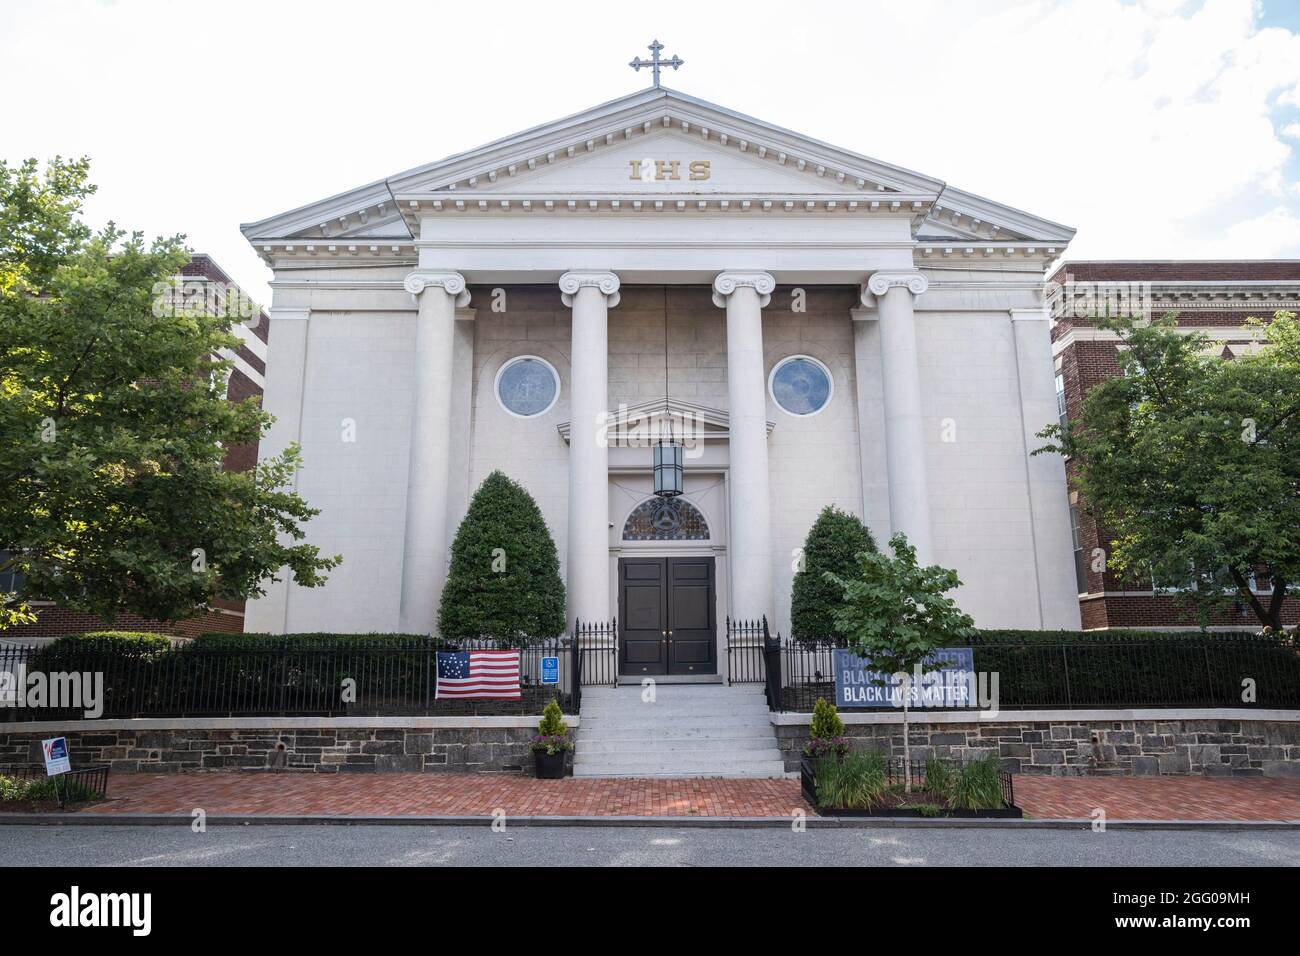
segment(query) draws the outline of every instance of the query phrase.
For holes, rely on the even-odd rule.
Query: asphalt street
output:
[[[812,866],[1174,866],[1300,866],[1300,830],[1239,831],[1223,830],[1156,831],[888,829],[732,829],[589,827],[508,827],[500,832],[481,826],[215,826],[199,834],[184,826],[60,827],[0,826],[0,866],[271,866]]]

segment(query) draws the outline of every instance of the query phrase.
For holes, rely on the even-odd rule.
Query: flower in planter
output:
[[[848,738],[841,736],[830,738],[813,738],[803,747],[803,754],[815,759],[827,756],[834,756],[838,758],[842,758],[851,752],[852,748]]]
[[[530,747],[531,752],[552,755],[575,749],[572,731],[564,724],[562,712],[557,702],[554,699],[547,704],[538,727],[538,733],[531,738]]]
[[[537,753],[544,752],[552,756],[556,754],[574,749],[574,743],[571,735],[567,733],[556,735],[547,735],[539,734],[532,737],[530,743],[530,751]]]
[[[844,724],[838,715],[835,705],[828,702],[823,698],[818,698],[814,705],[810,731],[810,739],[803,749],[804,754],[814,758],[831,755],[841,758],[851,752],[851,747],[844,735]]]

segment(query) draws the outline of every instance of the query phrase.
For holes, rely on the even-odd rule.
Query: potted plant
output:
[[[814,705],[810,731],[810,740],[804,745],[803,752],[806,757],[814,761],[826,756],[842,759],[852,749],[844,734],[844,724],[838,715],[836,706],[828,702],[823,698],[818,698]]]
[[[572,732],[564,723],[561,710],[557,702],[553,699],[546,706],[536,734],[531,740],[530,749],[534,756],[536,777],[542,779],[561,779],[565,774],[566,754],[574,749],[574,742]]]

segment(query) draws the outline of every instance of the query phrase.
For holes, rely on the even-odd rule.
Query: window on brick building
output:
[[[0,570],[0,594],[14,593],[20,588],[22,581],[22,573],[13,569],[7,570]],[[0,569],[9,559],[12,552],[0,550]]]
[[[1079,510],[1077,506],[1071,505],[1070,510],[1072,539],[1074,551],[1077,591],[1080,595],[1088,592],[1088,585],[1085,560],[1081,534]]]
[[[1059,424],[1063,429],[1068,421],[1065,382],[1063,373],[1057,373],[1055,377],[1055,390]]]

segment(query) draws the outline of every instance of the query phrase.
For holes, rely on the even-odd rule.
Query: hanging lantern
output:
[[[684,490],[684,451],[683,446],[674,442],[662,440],[654,446],[653,454],[654,492],[659,497],[670,498],[682,495]]]

